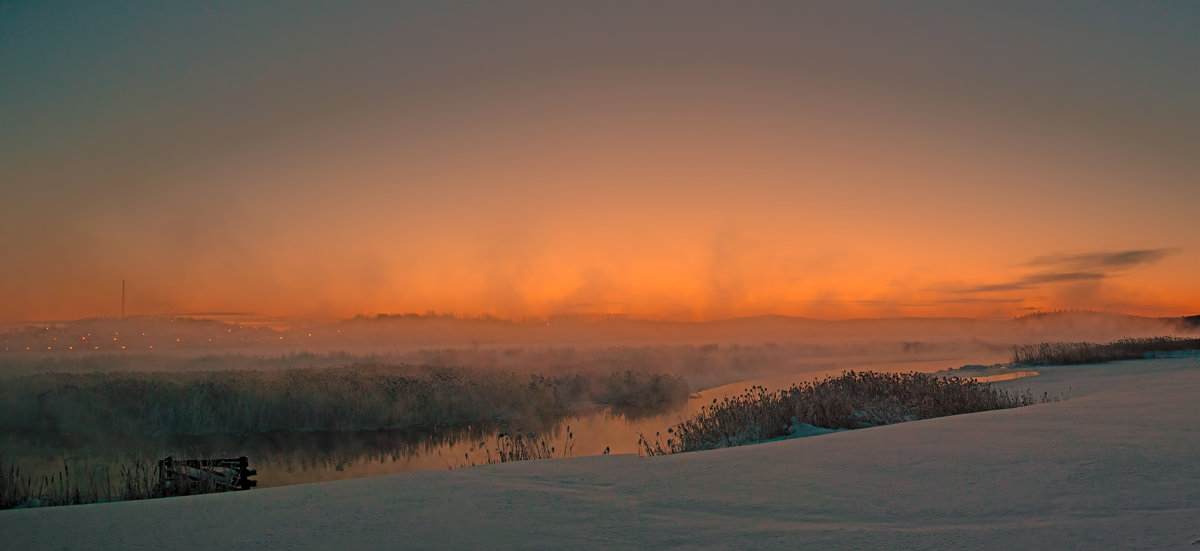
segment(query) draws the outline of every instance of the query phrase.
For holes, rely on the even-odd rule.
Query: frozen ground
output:
[[[1200,358],[1180,358],[1039,369],[1042,375],[998,383],[1012,388],[1071,393],[1067,401],[1023,408],[923,421],[728,449],[646,459],[629,456],[606,456],[511,464],[256,490],[242,493],[82,506],[0,511],[0,546],[6,549],[315,548],[630,548],[1025,549],[1200,549]]]

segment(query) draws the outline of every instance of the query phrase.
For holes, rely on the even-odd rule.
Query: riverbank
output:
[[[516,463],[161,500],[7,511],[0,511],[0,539],[9,547],[158,549],[166,542],[188,548],[475,548],[479,547],[662,548],[793,548],[800,544],[826,548],[1187,548],[1200,538],[1200,430],[1195,427],[1195,396],[1200,395],[1200,358],[1180,358],[1039,369],[1041,375],[996,384],[1014,389],[1069,394],[1066,401],[732,448],[649,458],[626,455]]]

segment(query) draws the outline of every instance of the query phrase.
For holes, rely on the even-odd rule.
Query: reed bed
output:
[[[971,379],[939,377],[918,373],[901,374],[848,371],[837,377],[794,385],[785,390],[770,391],[760,386],[751,387],[742,395],[712,402],[700,412],[669,429],[666,442],[658,434],[653,441],[643,435],[639,441],[642,455],[658,455],[733,446],[784,437],[804,424],[830,429],[855,429],[944,416],[1023,406],[1051,399],[1048,395],[1039,400],[1028,394],[1014,394]]]
[[[663,412],[684,402],[690,390],[686,381],[677,376],[634,372],[556,376],[531,375],[502,371],[383,365],[354,365],[346,367],[262,371],[240,370],[196,372],[117,372],[80,374],[48,373],[15,378],[0,386],[0,430],[71,434],[94,433],[148,436],[259,433],[277,431],[340,431],[434,429],[527,418],[546,419],[568,413],[573,404],[592,403],[611,406],[617,413],[638,413],[647,408]]]
[[[1035,366],[1082,364],[1134,359],[1151,358],[1165,353],[1200,350],[1200,338],[1187,338],[1162,336],[1145,338],[1126,338],[1103,344],[1087,342],[1052,342],[1012,347],[1012,363]]]
[[[130,459],[121,465],[114,474],[108,465],[77,465],[74,471],[64,458],[61,469],[51,474],[35,475],[23,470],[14,462],[0,459],[0,509],[23,507],[71,505],[154,497],[155,485],[158,479],[154,461]]]
[[[517,431],[497,434],[494,445],[489,447],[484,442],[471,451],[480,451],[474,459],[470,452],[464,454],[464,463],[456,467],[464,467],[521,461],[571,457],[575,443],[574,434],[567,425],[563,442],[557,446],[551,443],[550,439],[532,432]]]

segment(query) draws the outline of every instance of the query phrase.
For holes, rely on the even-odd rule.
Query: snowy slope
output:
[[[1067,401],[1018,409],[953,417],[720,450],[647,459],[630,456],[608,456],[509,464],[450,471],[426,472],[206,496],[82,506],[0,511],[0,546],[6,549],[313,548],[658,548],[1001,549],[1195,549],[1200,536],[1200,359],[1186,358],[1042,369],[1042,375],[999,384],[1036,391],[1071,392]]]

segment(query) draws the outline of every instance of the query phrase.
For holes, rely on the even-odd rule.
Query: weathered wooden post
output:
[[[155,490],[160,493],[160,497],[166,497],[169,484],[173,481],[174,477],[173,458],[169,456],[158,462],[158,484]]]

